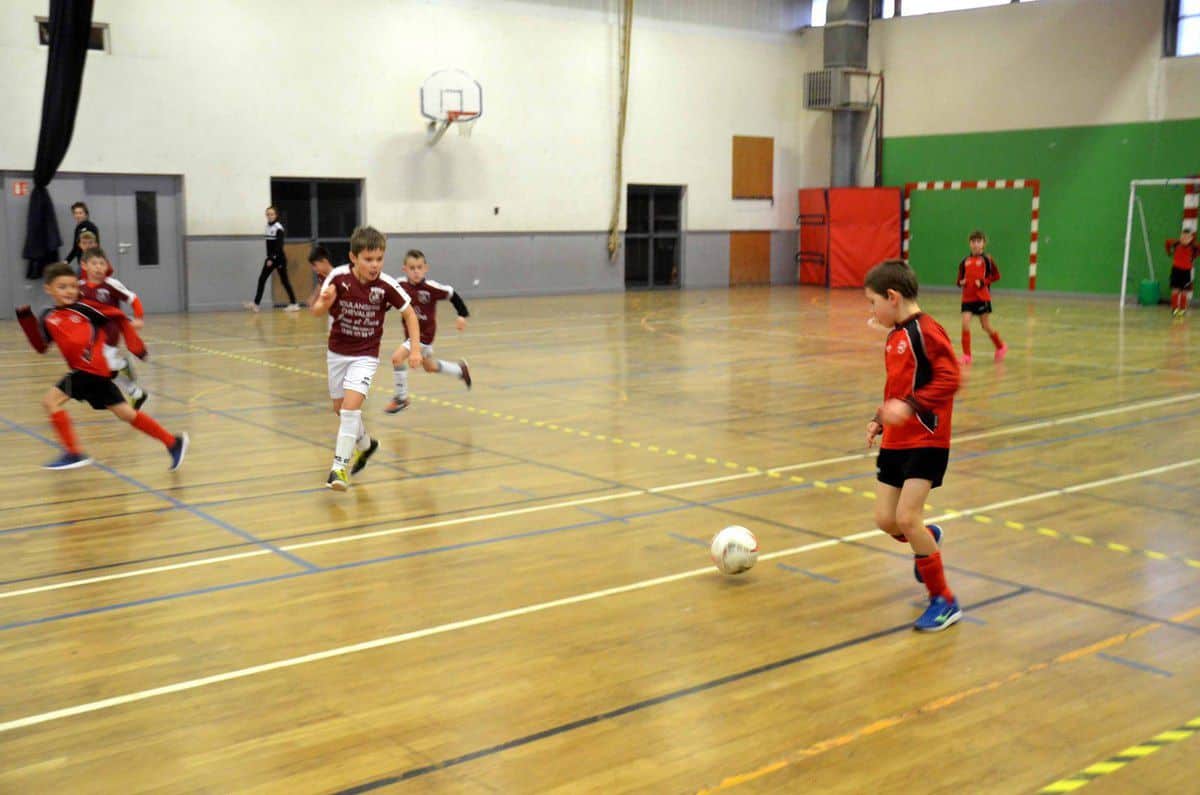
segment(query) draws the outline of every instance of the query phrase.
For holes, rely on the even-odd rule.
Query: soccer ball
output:
[[[727,575],[735,575],[748,570],[755,565],[759,549],[757,539],[751,531],[743,526],[728,526],[716,534],[711,542],[710,553],[713,561],[718,570]]]

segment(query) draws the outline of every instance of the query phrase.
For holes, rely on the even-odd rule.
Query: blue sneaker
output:
[[[80,468],[88,465],[92,463],[92,459],[82,454],[64,452],[58,459],[43,465],[42,469],[53,470],[66,470]]]
[[[931,600],[927,608],[914,624],[914,630],[928,632],[936,632],[944,630],[959,620],[962,616],[962,611],[959,606],[956,599],[947,601],[943,596],[937,596]]]
[[[943,534],[943,529],[938,525],[934,524],[930,524],[925,526],[932,534],[939,550]],[[923,578],[914,560],[913,572],[915,578],[918,583],[923,583]]]
[[[172,462],[169,471],[176,471],[182,464],[187,452],[189,443],[189,438],[188,433],[184,432],[177,435],[175,443],[169,448],[169,452]]]

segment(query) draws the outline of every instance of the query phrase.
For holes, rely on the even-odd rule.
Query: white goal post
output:
[[[1126,302],[1135,209],[1138,205],[1137,188],[1141,186],[1155,186],[1159,187],[1180,186],[1185,187],[1181,228],[1197,231],[1197,216],[1200,211],[1200,177],[1187,177],[1181,178],[1131,180],[1130,185],[1125,236],[1120,301],[1122,311]],[[1144,214],[1142,217],[1143,235],[1146,235]]]

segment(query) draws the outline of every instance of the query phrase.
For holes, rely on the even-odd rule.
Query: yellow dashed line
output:
[[[1023,523],[1011,521],[1005,521],[1005,526],[1011,529],[1018,530],[1023,530],[1025,526]]]
[[[841,493],[850,494],[854,494],[855,490],[850,487],[842,485],[837,487],[837,491]]]
[[[972,518],[977,522],[985,524],[990,524],[993,520],[988,516],[979,514],[975,514]]]

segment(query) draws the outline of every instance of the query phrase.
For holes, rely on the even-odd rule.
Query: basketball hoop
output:
[[[423,83],[420,93],[422,115],[428,120],[427,128],[429,133],[427,144],[433,146],[438,142],[452,124],[457,126],[460,137],[470,137],[475,123],[483,114],[482,87],[471,76],[459,69],[444,69],[433,73]]]
[[[480,114],[476,112],[460,111],[446,111],[447,123],[452,124],[456,124],[460,136],[466,137],[470,137],[475,123],[478,119]]]

